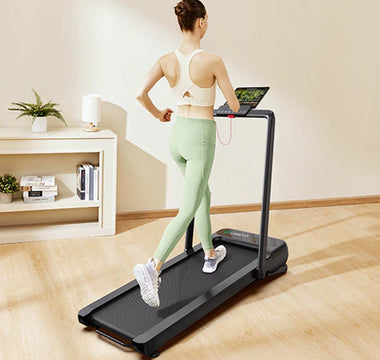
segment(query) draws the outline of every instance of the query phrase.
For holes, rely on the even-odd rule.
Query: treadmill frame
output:
[[[100,328],[105,328],[102,324],[98,324],[94,319],[89,320],[91,312],[115,298],[138,285],[136,279],[117,289],[85,307],[78,312],[78,321],[87,326],[94,327],[99,334],[123,346],[132,347],[137,351],[152,358],[159,355],[158,348],[216,308],[244,288],[258,279],[264,279],[266,275],[273,275],[279,273],[285,273],[287,269],[286,262],[288,255],[287,245],[283,240],[272,238],[276,243],[276,247],[267,252],[270,196],[274,140],[275,116],[272,110],[253,110],[243,117],[254,117],[268,119],[264,180],[258,252],[258,257],[235,273],[213,287],[208,291],[187,304],[183,308],[164,319],[144,333],[135,337],[126,331],[122,333],[112,330],[112,333],[124,339],[128,338],[129,342],[124,342],[104,332]],[[162,271],[182,261],[196,252],[203,250],[201,244],[193,245],[194,217],[186,230],[186,240],[184,252],[169,260],[163,264]],[[223,229],[213,234],[213,240],[220,240],[234,244],[257,249],[257,244],[246,241],[236,240],[223,236]],[[278,258],[275,258],[274,254],[278,254]],[[267,258],[269,258],[269,268]]]

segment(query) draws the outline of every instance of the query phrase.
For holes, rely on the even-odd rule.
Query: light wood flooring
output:
[[[160,349],[161,353],[158,359],[213,360],[217,359],[240,360],[250,359],[265,360],[380,359],[380,203],[270,211],[269,235],[285,240],[289,248],[288,273],[268,280],[258,281],[235,296]],[[0,359],[8,360],[21,359],[109,360],[142,359],[146,358],[132,349],[122,347],[85,328],[77,319],[77,313],[83,307],[134,279],[132,269],[134,264],[144,262],[152,255],[170,218],[118,221],[116,236],[52,240],[0,245],[0,322]],[[258,233],[260,219],[260,211],[240,213],[211,215],[213,233],[224,226]],[[183,236],[169,258],[183,252],[184,242]],[[195,244],[199,240],[195,232]]]

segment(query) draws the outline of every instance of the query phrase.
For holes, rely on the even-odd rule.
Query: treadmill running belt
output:
[[[204,273],[202,269],[204,262],[204,251],[200,249],[182,261],[162,271],[161,276],[162,281],[159,288],[160,308],[152,308],[142,300],[138,284],[134,287],[89,314],[89,318],[94,322],[107,329],[115,331],[131,339],[145,332],[195,299],[203,294],[207,295],[207,291],[253,261],[257,258],[257,249],[246,247],[221,240],[214,240],[214,247],[223,244],[226,248],[226,257],[218,265],[217,270],[213,273]]]

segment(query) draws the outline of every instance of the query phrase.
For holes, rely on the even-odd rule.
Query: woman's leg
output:
[[[213,248],[213,244],[211,238],[211,228],[210,211],[211,193],[208,184],[205,191],[200,205],[195,215],[195,221],[194,221],[196,229],[204,251],[206,255],[210,256],[214,256]]]
[[[193,217],[196,216],[196,222],[198,234],[202,240],[202,245],[208,250],[212,249],[211,234],[211,226],[209,216],[210,192],[208,186],[208,181],[211,171],[215,153],[215,123],[210,120],[177,117],[176,123],[173,126],[169,146],[171,155],[178,165],[185,176],[182,198],[180,209],[177,215],[168,225],[156,250],[154,257],[163,263],[174,248],[184,233]],[[208,214],[208,220],[204,219]]]
[[[195,219],[194,223],[200,240],[204,251],[207,256],[214,256],[215,254],[211,237],[211,228],[210,213],[211,193],[210,189],[208,183],[202,198],[200,205],[197,210],[195,215]],[[181,171],[184,177],[186,172],[186,160],[180,156],[175,156],[174,159],[177,165]]]

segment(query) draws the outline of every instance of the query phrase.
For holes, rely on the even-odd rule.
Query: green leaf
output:
[[[30,116],[33,114],[29,113],[23,112],[25,113],[21,113],[19,116],[18,115],[16,119],[17,119],[23,116]]]
[[[60,105],[57,103],[49,103],[51,102],[47,103],[42,106],[41,105],[41,109],[48,109],[52,108],[57,105]]]
[[[60,114],[59,110],[55,109],[52,109],[50,112],[52,116],[54,116],[58,118],[64,122],[67,127],[67,124],[65,120],[61,114]]]
[[[27,107],[24,103],[20,102],[19,103],[17,102],[13,102],[10,104],[13,104],[21,107],[27,109]]]
[[[24,102],[18,102],[21,104],[25,105],[30,106],[31,104]],[[34,104],[33,103],[33,105],[34,105]]]
[[[42,101],[38,93],[33,89],[32,89],[35,95],[37,101],[37,105],[41,106],[42,105]]]
[[[39,105],[30,103],[23,103],[33,109],[39,109]]]

